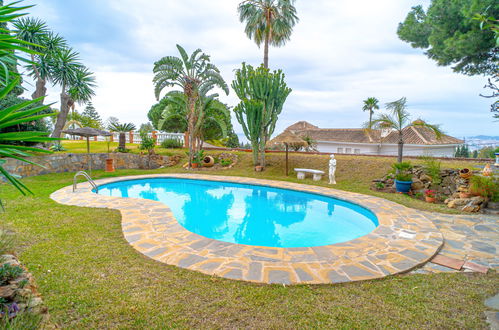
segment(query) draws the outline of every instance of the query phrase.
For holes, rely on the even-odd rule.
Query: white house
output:
[[[317,142],[317,148],[319,152],[331,153],[358,154],[385,155],[398,155],[398,132],[394,131],[369,130],[357,128],[355,129],[336,129],[320,128],[305,121],[300,121],[286,128],[296,134],[302,136],[308,136]],[[453,157],[458,146],[464,143],[464,141],[444,134],[439,140],[430,129],[418,126],[410,126],[403,129],[404,147],[404,155],[415,156],[420,156],[425,155],[439,157]]]

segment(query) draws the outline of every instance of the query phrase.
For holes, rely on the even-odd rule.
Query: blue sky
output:
[[[440,124],[446,133],[459,137],[482,134],[497,135],[499,123],[493,121],[489,109],[490,101],[479,96],[486,81],[486,77],[470,77],[453,73],[449,67],[438,67],[418,50],[399,40],[396,35],[397,24],[404,19],[411,6],[429,2],[408,0],[311,1],[297,0],[296,4],[300,21],[295,28],[291,41],[281,48],[270,48],[270,67],[283,69],[288,84],[293,90],[278,121],[276,133],[299,120],[306,120],[320,127],[341,128],[360,127],[369,115],[361,111],[363,99],[376,96],[383,104],[406,96],[414,119],[420,117],[432,123]],[[103,118],[114,116],[125,122],[133,122],[138,125],[147,121],[147,112],[155,102],[152,80],[152,63],[164,56],[178,54],[175,45],[179,43],[190,52],[200,48],[211,56],[213,63],[219,67],[228,84],[232,81],[235,69],[244,61],[254,65],[261,63],[263,51],[244,35],[244,26],[238,21],[237,8],[238,0],[146,0],[24,0],[25,4],[36,4],[29,13],[46,21],[51,28],[66,38],[72,47],[80,52],[82,61],[96,74],[98,86],[93,103]],[[60,91],[57,86],[49,89],[48,101],[57,102]],[[230,94],[221,100],[235,107],[238,101],[232,90]],[[241,131],[234,118],[236,131]]]

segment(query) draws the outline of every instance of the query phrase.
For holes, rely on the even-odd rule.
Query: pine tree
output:
[[[477,157],[478,159],[478,150],[474,150],[473,152],[473,156],[472,157],[476,159]]]
[[[455,157],[457,158],[461,157],[461,146],[459,146],[456,148]]]
[[[103,123],[101,118],[97,111],[93,105],[92,102],[88,102],[88,103],[84,110],[82,114],[82,116],[88,118],[92,121],[96,123],[101,127],[103,126]]]

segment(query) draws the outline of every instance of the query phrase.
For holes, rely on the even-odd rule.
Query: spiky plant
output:
[[[132,123],[122,123],[114,122],[109,125],[109,129],[113,132],[115,132],[119,133],[119,145],[118,150],[121,151],[125,151],[126,149],[126,133],[133,131],[136,129],[135,125]]]

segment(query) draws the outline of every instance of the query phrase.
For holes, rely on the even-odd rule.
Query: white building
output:
[[[319,152],[329,153],[352,154],[389,155],[398,155],[398,132],[394,131],[367,130],[365,129],[323,129],[313,125],[305,121],[300,121],[286,128],[299,136],[308,136],[317,142],[317,148]],[[429,129],[421,126],[410,126],[403,129],[404,147],[404,155],[411,156],[421,156],[425,155],[439,157],[453,157],[458,146],[464,143],[464,141],[444,134],[439,140],[434,133]]]

